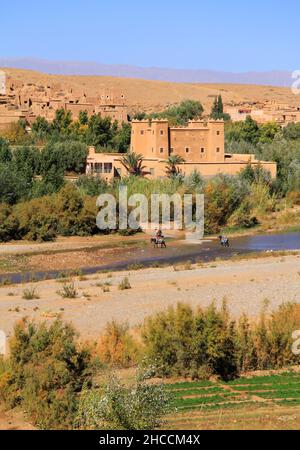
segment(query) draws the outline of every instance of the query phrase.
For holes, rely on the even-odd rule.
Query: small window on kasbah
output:
[[[218,146],[216,150],[219,154],[220,151],[220,148]]]
[[[219,135],[220,135],[220,131],[218,130],[216,134]]]
[[[188,154],[190,150],[187,146],[185,149],[186,154],[187,152]]]
[[[164,148],[160,148],[160,153],[163,153],[164,152]]]
[[[142,136],[144,134],[144,130],[141,130],[140,133]]]
[[[164,131],[162,130],[160,130],[160,135],[163,135],[164,133]]]
[[[202,147],[201,149],[201,153],[205,153],[205,148]]]

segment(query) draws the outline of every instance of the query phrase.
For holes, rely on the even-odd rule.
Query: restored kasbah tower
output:
[[[225,154],[225,147],[224,124],[223,120],[197,120],[189,121],[187,126],[183,127],[173,127],[169,126],[168,120],[146,120],[136,121],[132,121],[131,151],[144,155],[146,165],[149,167],[149,172],[151,176],[165,176],[165,163],[169,156],[173,154],[181,156],[184,161],[179,167],[183,175],[187,175],[196,170],[204,176],[211,176],[221,173],[232,175],[238,173],[249,162],[253,165],[261,164],[263,167],[271,172],[272,177],[276,177],[276,163],[259,161],[255,159],[255,155],[243,154]]]
[[[151,120],[132,120],[132,127],[130,151],[143,155],[144,175],[149,178],[166,177],[166,164],[170,155],[180,155],[185,162],[178,164],[179,171],[184,175],[189,175],[195,171],[206,177],[213,176],[220,173],[231,175],[238,174],[249,162],[253,166],[260,165],[270,172],[274,179],[276,175],[276,162],[258,161],[253,154],[225,154],[224,122],[220,120],[197,120],[189,121],[186,127],[171,127],[167,119],[153,119]],[[126,171],[121,162],[122,155],[117,153],[97,153],[92,146],[89,151],[87,163],[87,172],[104,176],[107,180],[117,176],[127,176]]]
[[[190,121],[187,127],[170,127],[167,120],[145,120],[141,121],[132,121],[132,128],[131,151],[142,154],[148,158],[154,158],[167,159],[172,153],[180,156],[188,163],[202,163],[207,162],[222,163],[224,160],[224,125],[223,121]]]

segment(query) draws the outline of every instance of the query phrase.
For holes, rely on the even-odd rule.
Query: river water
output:
[[[202,262],[212,261],[216,258],[229,259],[234,255],[245,254],[255,252],[267,252],[285,250],[300,250],[300,232],[292,232],[288,233],[256,235],[237,237],[230,239],[230,248],[221,248],[218,241],[207,239],[198,243],[186,241],[169,241],[166,249],[155,249],[150,245],[146,248],[133,248],[120,251],[116,256],[115,260],[108,263],[102,262],[99,258],[99,265],[91,267],[84,267],[80,269],[83,274],[91,274],[101,270],[118,270],[125,269],[135,264],[146,266],[169,264],[174,264],[187,261],[194,262]],[[0,276],[0,281],[6,279],[13,283],[18,283],[34,279],[38,280],[56,278],[62,271],[42,271],[44,272],[16,273],[12,273]]]

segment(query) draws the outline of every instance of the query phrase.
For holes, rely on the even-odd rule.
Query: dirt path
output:
[[[11,411],[5,412],[3,408],[0,403],[0,430],[33,430],[35,429],[32,425],[25,421],[23,417],[22,412],[16,411]]]

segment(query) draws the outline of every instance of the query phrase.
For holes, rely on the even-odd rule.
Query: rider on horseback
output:
[[[160,229],[156,230],[155,231],[155,237],[151,238],[151,242],[155,243],[154,244],[154,246],[166,247],[166,246],[165,242],[164,237]]]
[[[225,247],[229,247],[229,241],[228,237],[224,235],[220,235],[219,238],[221,246]]]

